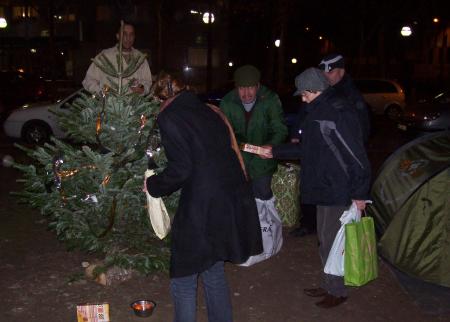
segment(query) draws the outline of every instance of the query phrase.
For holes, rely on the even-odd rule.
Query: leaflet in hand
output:
[[[270,151],[266,148],[264,148],[262,147],[246,143],[240,145],[240,149],[245,152],[247,152],[259,155],[263,155],[268,153]]]

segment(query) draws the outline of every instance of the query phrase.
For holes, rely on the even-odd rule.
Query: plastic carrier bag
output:
[[[261,254],[250,256],[246,262],[239,265],[241,266],[250,266],[273,256],[279,252],[283,244],[282,231],[282,224],[274,204],[275,197],[270,198],[272,199],[266,200],[255,199],[258,211],[262,235],[263,247],[263,251]]]
[[[335,239],[331,248],[324,269],[324,273],[339,276],[344,276],[344,266],[345,244],[345,225],[350,223],[353,221],[359,221],[361,216],[361,212],[357,208],[355,203],[353,203],[348,210],[344,211],[340,218],[341,226],[336,235]]]
[[[296,226],[299,220],[300,216],[299,187],[299,178],[300,166],[296,164],[287,163],[285,164],[279,164],[277,170],[273,175],[271,188],[275,197],[275,207],[284,226],[291,227]]]

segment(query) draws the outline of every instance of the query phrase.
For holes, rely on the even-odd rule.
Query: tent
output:
[[[412,141],[395,151],[384,163],[374,183],[371,191],[373,203],[367,211],[369,215],[374,217],[377,231],[380,237],[379,244],[379,254],[401,271],[425,281],[445,286],[450,287],[450,131],[445,131],[427,135]]]

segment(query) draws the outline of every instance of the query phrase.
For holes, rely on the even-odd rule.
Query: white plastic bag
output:
[[[147,202],[147,209],[151,224],[156,235],[161,239],[162,239],[170,232],[171,226],[170,218],[167,211],[164,203],[161,198],[155,198],[151,196],[148,192],[146,192]],[[155,174],[153,170],[146,170],[145,175],[145,179]]]
[[[282,231],[282,223],[276,209],[274,203],[275,199],[273,196],[270,200],[265,200],[255,199],[258,211],[262,235],[263,247],[263,253],[254,256],[250,256],[246,262],[239,265],[241,266],[250,266],[256,263],[260,262],[273,256],[279,252],[283,244]]]
[[[345,245],[345,225],[354,221],[360,221],[361,215],[361,211],[357,209],[356,203],[352,203],[352,204],[348,210],[344,211],[340,218],[341,223],[341,227],[337,233],[334,241],[329,253],[326,264],[324,268],[324,273],[339,276],[344,276],[344,267]]]

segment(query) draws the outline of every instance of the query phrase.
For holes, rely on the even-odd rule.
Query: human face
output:
[[[241,86],[237,87],[238,92],[240,99],[241,100],[243,104],[247,104],[251,103],[255,101],[257,92],[259,88],[259,83],[258,85],[252,86]]]
[[[130,51],[134,43],[135,39],[135,35],[134,26],[125,24],[123,28],[122,47],[123,51]],[[120,41],[120,30],[116,35],[117,40]]]
[[[309,91],[305,91],[301,93],[301,97],[302,101],[308,103],[312,102],[315,98],[319,96],[322,92],[319,91],[315,92]]]
[[[324,74],[326,77],[330,85],[333,86],[336,84],[343,78],[345,71],[343,68],[337,68],[333,69],[329,72],[324,72]]]

